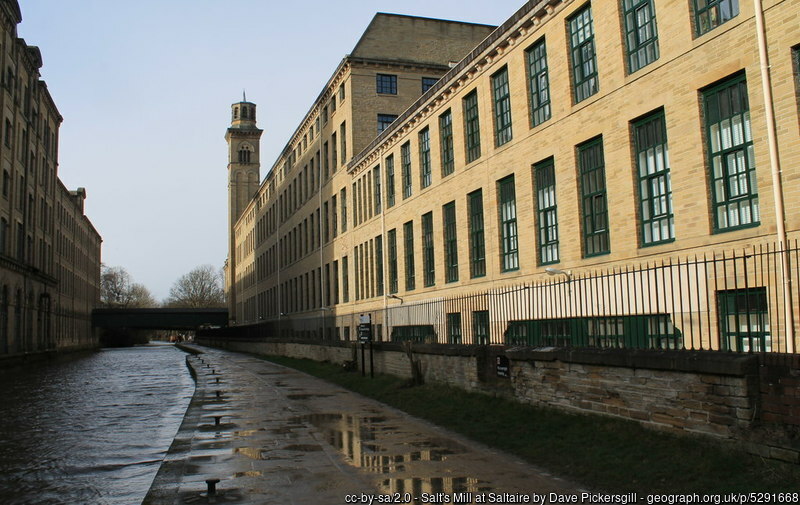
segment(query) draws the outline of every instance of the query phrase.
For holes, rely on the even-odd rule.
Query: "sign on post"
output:
[[[359,319],[358,332],[358,339],[361,344],[366,344],[372,340],[372,331],[371,318],[369,314],[362,314]]]
[[[496,373],[498,377],[506,378],[510,378],[510,363],[509,359],[505,356],[496,356]]]

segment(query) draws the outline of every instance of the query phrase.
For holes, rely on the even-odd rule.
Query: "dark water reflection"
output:
[[[39,364],[11,371],[0,371],[0,489],[0,503],[9,505],[48,504],[91,504],[128,505],[141,503],[180,424],[194,389],[194,384],[185,365],[185,354],[169,345],[151,345],[132,348],[104,350],[87,356],[56,363]]]

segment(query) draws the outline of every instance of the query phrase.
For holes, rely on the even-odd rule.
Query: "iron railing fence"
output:
[[[385,306],[369,311],[375,340],[384,341],[410,341],[448,344],[658,349],[717,350],[753,352],[794,353],[799,315],[797,303],[800,298],[800,249],[796,240],[786,250],[767,244],[731,252],[661,260],[634,266],[614,267],[600,271],[574,273],[551,269],[553,277],[540,281],[496,288],[484,292],[452,297],[431,297],[423,301],[408,303],[397,297],[387,296]],[[290,314],[275,320],[210,331],[207,335],[259,338],[279,337],[336,341],[355,341],[360,313],[341,314],[328,309],[315,311],[313,316]]]

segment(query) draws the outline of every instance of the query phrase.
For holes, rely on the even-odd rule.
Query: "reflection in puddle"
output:
[[[264,459],[262,450],[257,448],[247,447],[234,448],[234,452],[255,460],[262,460]]]
[[[459,503],[474,504],[477,496],[482,495],[493,489],[487,486],[481,486],[482,481],[474,478],[459,477],[455,478],[451,477],[434,477],[432,478],[384,479],[381,484],[382,491],[388,494],[398,493],[403,494],[408,493],[412,496],[420,497],[422,493],[435,494],[440,492],[457,499]]]
[[[304,394],[290,394],[285,396],[291,400],[299,400],[311,398],[320,398],[333,396],[334,395],[326,394],[302,393]]]
[[[259,477],[263,475],[264,474],[260,471],[247,471],[243,472],[238,472],[234,474],[235,479],[236,478],[247,477]]]
[[[232,432],[234,436],[246,437],[251,436],[259,432],[260,431],[265,431],[265,429],[264,428],[260,428],[256,430],[244,430]]]
[[[314,452],[323,451],[322,447],[318,445],[304,444],[295,444],[284,447],[283,450],[291,451],[310,452]]]
[[[308,422],[319,429],[325,441],[344,455],[350,464],[369,472],[393,476],[382,481],[381,486],[383,493],[412,493],[413,497],[424,493],[475,493],[491,490],[475,477],[434,477],[448,470],[436,464],[448,460],[448,456],[468,451],[465,447],[452,441],[440,438],[427,438],[404,440],[408,435],[404,430],[401,438],[397,427],[390,425],[385,416],[357,416],[330,413],[326,414],[311,414],[292,419],[292,423]],[[398,478],[394,476],[415,475],[408,478]],[[462,503],[472,503],[470,498]],[[432,475],[425,478],[424,474]]]

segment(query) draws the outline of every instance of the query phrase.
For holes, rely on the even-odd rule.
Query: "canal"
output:
[[[194,384],[185,364],[185,354],[171,345],[153,344],[131,348],[106,349],[90,354],[8,370],[0,370],[0,383],[3,393],[0,403],[0,502],[7,505],[52,504],[79,504],[128,505],[141,503],[180,424],[194,390]]]

